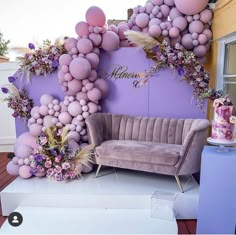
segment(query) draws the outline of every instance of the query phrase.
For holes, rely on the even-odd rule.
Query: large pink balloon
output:
[[[73,38],[67,38],[65,41],[64,45],[65,49],[69,52],[72,48],[76,47],[77,41],[77,39]]]
[[[97,54],[93,53],[90,53],[85,56],[85,57],[90,63],[92,69],[96,69],[99,63],[99,58]]]
[[[29,157],[32,152],[33,149],[29,146],[25,144],[21,143],[23,144],[16,143],[14,146],[14,152],[16,156],[20,158],[24,158]]]
[[[58,118],[61,123],[65,125],[68,124],[70,124],[72,120],[72,119],[71,115],[67,112],[64,112],[60,113],[60,114]]]
[[[42,125],[40,125],[35,123],[31,125],[30,124],[29,130],[30,134],[31,134],[36,137],[37,136],[39,136],[42,130]]]
[[[189,25],[189,32],[192,33],[202,33],[204,28],[204,26],[202,22],[200,21],[192,21]]]
[[[26,132],[22,134],[17,138],[16,143],[16,145],[27,145],[32,148],[36,148],[34,149],[38,148],[39,145],[38,145],[35,137],[28,132]]]
[[[14,164],[11,160],[7,165],[6,168],[7,172],[11,175],[18,176],[19,174],[19,170],[20,166],[18,164]]]
[[[83,38],[79,40],[77,44],[77,47],[80,53],[87,54],[92,51],[93,47],[93,44],[92,43],[89,39]]]
[[[77,116],[82,113],[82,111],[80,103],[78,101],[74,101],[70,103],[68,107],[68,111],[70,115],[75,117],[76,116]]]
[[[81,80],[85,79],[89,75],[91,71],[91,66],[87,59],[81,58],[75,58],[77,59],[72,59],[74,60],[70,63],[69,70],[73,77],[77,79]]]
[[[75,27],[75,30],[78,35],[79,37],[80,35],[80,37],[89,35],[89,31],[88,29],[89,25],[85,22],[81,21],[82,22],[78,22]]]
[[[81,91],[82,87],[82,84],[80,80],[74,79],[73,80],[68,82],[68,89],[73,92],[75,93],[73,94],[75,94],[80,91]]]
[[[102,42],[101,47],[106,51],[113,51],[119,48],[119,45],[120,41],[118,35],[111,31],[108,31],[104,33],[102,37]]]
[[[179,16],[180,17],[176,17],[173,21],[173,26],[178,28],[178,29],[182,31],[186,28],[187,24],[187,19],[186,21],[185,17]]]
[[[198,13],[202,11],[208,4],[208,0],[174,0],[176,8],[182,13],[186,15],[193,15]]]
[[[149,15],[146,13],[141,13],[136,16],[136,20],[135,21],[137,26],[141,28],[144,28],[148,25],[149,21]]]
[[[208,9],[203,10],[200,14],[200,19],[203,23],[207,23],[211,21],[212,17],[212,11]]]
[[[190,34],[185,34],[182,38],[181,43],[185,48],[189,50],[193,49],[193,42],[192,35]]]
[[[96,26],[103,26],[106,22],[106,18],[104,13],[102,9],[98,7],[94,6],[93,6],[89,8],[86,13],[86,20],[89,25]]]
[[[92,33],[90,35],[89,33],[89,38],[93,44],[95,46],[99,46],[101,44],[102,40],[102,38],[100,34]]]
[[[150,36],[157,37],[159,37],[160,36],[162,31],[159,25],[152,25],[151,27],[150,25],[149,32]]]
[[[31,171],[31,167],[26,165],[22,166],[19,168],[19,174],[22,178],[26,179],[31,177],[32,175]]]
[[[47,128],[48,127],[53,126],[52,120],[53,118],[53,116],[48,115],[44,117],[43,120],[43,126]]]
[[[93,88],[93,89],[87,92],[87,95],[89,99],[90,100],[94,102],[96,102],[101,99],[101,97],[102,95],[100,90],[96,88]]]

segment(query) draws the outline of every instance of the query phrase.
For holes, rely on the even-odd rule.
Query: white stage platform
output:
[[[199,188],[194,178],[180,177],[185,193],[180,193],[179,189],[174,177],[135,171],[109,168],[101,171],[99,178],[94,178],[95,173],[84,175],[81,179],[68,182],[58,182],[44,178],[34,178],[27,180],[18,178],[1,192],[2,214],[6,216],[15,210],[23,215],[23,223],[18,227],[11,227],[6,220],[1,229],[1,233],[11,234],[48,233],[73,233],[77,234],[90,233],[90,234],[129,233],[149,234],[156,233],[173,233],[177,234],[177,224],[172,221],[166,221],[155,218],[151,218],[151,196],[156,191],[178,193],[174,205],[177,219],[195,219],[197,216],[198,196]]]

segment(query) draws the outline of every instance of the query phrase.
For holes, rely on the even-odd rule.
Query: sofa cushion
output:
[[[174,165],[178,162],[181,145],[169,144],[150,142],[143,141],[121,140],[110,140],[102,142],[102,144],[95,149],[97,157],[111,158],[121,160],[141,162],[157,164],[168,165]]]

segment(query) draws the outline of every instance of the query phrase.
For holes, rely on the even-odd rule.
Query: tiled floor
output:
[[[0,191],[2,190],[16,178],[14,177],[9,175],[6,171],[6,166],[9,161],[9,160],[7,157],[8,153],[0,153]],[[179,220],[177,221],[178,225],[178,233],[181,234],[196,234],[196,220]],[[7,218],[1,215],[1,205],[0,203],[0,228],[4,222]]]

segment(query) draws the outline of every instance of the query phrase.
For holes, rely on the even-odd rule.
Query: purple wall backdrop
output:
[[[128,71],[131,72],[141,73],[150,68],[152,61],[146,59],[145,54],[142,49],[136,48],[120,48],[119,50],[107,53],[102,52],[100,56],[100,63],[98,73],[104,78],[106,78],[109,84],[109,96],[102,102],[103,112],[109,112],[119,114],[124,114],[136,116],[151,116],[185,118],[205,118],[207,113],[203,113],[195,104],[195,101],[192,102],[192,88],[184,81],[180,82],[180,78],[176,76],[172,70],[168,69],[163,69],[156,74],[156,76],[150,79],[147,85],[137,88],[133,87],[134,78],[126,79],[108,79],[105,74],[110,74],[114,68],[114,65],[128,66]],[[33,98],[35,105],[39,105],[40,96],[44,94],[50,94],[59,99],[62,100],[64,95],[57,80],[57,72],[54,73],[46,76],[34,76],[30,83],[23,82],[18,79],[15,84],[19,87],[24,87],[28,90],[30,98]],[[28,130],[26,123],[19,119],[16,119],[16,132],[17,136]]]
[[[103,102],[103,112],[110,112],[118,114],[123,114],[143,116],[151,116],[185,118],[205,118],[206,114],[195,105],[196,101],[192,96],[193,88],[184,81],[180,81],[181,78],[169,69],[161,69],[156,75],[149,80],[148,84],[139,88],[133,87],[133,81],[136,79],[111,79],[106,75],[106,79],[109,81],[110,91],[108,97]],[[151,67],[153,62],[147,59],[142,49],[136,48],[120,48],[119,50],[107,53],[102,53],[100,57],[101,59],[99,68],[100,74],[111,74],[112,70],[114,69],[114,65],[128,66],[128,72],[143,72]]]

